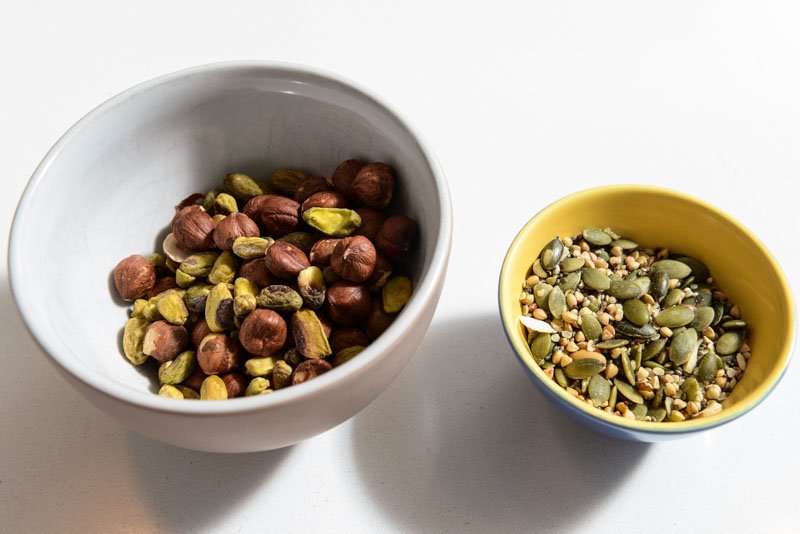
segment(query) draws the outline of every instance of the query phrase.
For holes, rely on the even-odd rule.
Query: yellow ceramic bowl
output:
[[[620,185],[585,190],[568,196],[546,207],[525,225],[511,244],[503,264],[499,284],[499,306],[505,331],[511,345],[536,386],[549,398],[574,418],[600,432],[619,438],[643,441],[657,441],[715,427],[737,418],[760,403],[777,384],[788,365],[794,340],[795,318],[791,291],[782,270],[764,245],[744,226],[717,208],[697,199],[672,190],[646,186]],[[572,397],[545,375],[531,356],[524,329],[518,321],[521,311],[518,299],[530,267],[545,244],[556,236],[575,235],[588,227],[609,227],[647,247],[664,247],[699,259],[708,266],[717,283],[742,310],[742,316],[749,324],[749,343],[753,352],[746,371],[718,415],[676,423],[658,423],[629,420],[589,407]]]

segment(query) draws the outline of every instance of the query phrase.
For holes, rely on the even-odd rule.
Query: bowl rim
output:
[[[584,189],[561,197],[548,205],[527,221],[515,236],[504,258],[498,284],[498,304],[505,335],[517,358],[531,377],[535,376],[539,386],[546,388],[547,397],[559,400],[565,406],[575,410],[608,428],[656,435],[689,433],[716,427],[734,420],[748,412],[764,400],[774,389],[785,374],[794,349],[796,334],[795,309],[789,282],[777,261],[766,247],[745,225],[715,206],[694,196],[664,187],[635,184],[617,184]],[[666,424],[625,419],[588,406],[570,395],[553,381],[547,377],[539,366],[530,364],[521,355],[530,351],[516,331],[517,321],[514,317],[513,307],[518,304],[504,288],[514,274],[510,272],[510,260],[520,248],[525,236],[540,219],[559,208],[562,203],[575,198],[633,192],[671,197],[712,213],[719,219],[732,226],[763,254],[779,281],[782,290],[779,296],[788,311],[785,318],[784,330],[788,333],[783,341],[777,364],[747,397],[716,415],[706,418],[699,418]]]
[[[452,233],[452,210],[450,193],[443,170],[431,147],[417,127],[391,103],[359,83],[327,70],[297,63],[267,60],[236,60],[203,64],[172,72],[144,81],[124,90],[95,107],[71,126],[51,147],[31,176],[16,207],[10,232],[8,250],[8,270],[12,295],[27,330],[51,362],[79,382],[110,398],[138,408],[160,413],[202,415],[210,416],[271,410],[325,393],[338,387],[338,383],[367,371],[404,342],[404,335],[428,308],[436,305],[451,249]],[[52,164],[67,145],[96,120],[131,98],[162,86],[188,78],[247,71],[276,75],[300,77],[330,84],[336,89],[373,104],[395,120],[416,144],[432,174],[437,192],[440,215],[433,254],[425,272],[409,302],[390,327],[357,357],[341,368],[335,368],[311,381],[283,390],[278,394],[236,398],[223,402],[183,402],[159,396],[149,391],[124,391],[124,395],[108,381],[79,361],[62,355],[58,343],[37,332],[34,311],[22,296],[22,289],[18,285],[24,266],[19,252],[21,228],[25,224],[35,192]]]

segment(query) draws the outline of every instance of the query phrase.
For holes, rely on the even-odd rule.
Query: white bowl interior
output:
[[[123,397],[152,396],[153,379],[122,357],[119,343],[129,307],[116,297],[109,274],[119,260],[132,253],[148,254],[159,249],[176,204],[187,195],[217,187],[226,172],[239,171],[263,180],[278,168],[296,168],[327,177],[343,159],[358,157],[368,161],[383,161],[395,167],[399,178],[392,210],[406,213],[420,222],[421,233],[418,254],[407,267],[416,283],[423,282],[436,247],[442,213],[437,186],[423,149],[399,119],[371,98],[334,79],[313,72],[280,67],[271,69],[235,65],[225,68],[192,70],[172,76],[170,83],[148,82],[101,106],[66,134],[51,152],[33,178],[15,220],[11,258],[15,295],[35,335],[48,352],[71,371],[82,368],[83,378],[107,383]]]

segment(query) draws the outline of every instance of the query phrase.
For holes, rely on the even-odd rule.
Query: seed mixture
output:
[[[412,252],[419,229],[409,216],[384,214],[393,197],[395,173],[389,165],[352,159],[340,163],[329,180],[294,170],[278,170],[267,184],[240,173],[226,174],[221,188],[188,197],[178,205],[161,253],[128,256],[117,265],[112,276],[119,295],[134,304],[123,332],[123,353],[134,366],[156,361],[161,396],[182,399],[220,399],[264,394],[309,380],[351,360],[390,326],[412,295],[412,280],[400,272],[404,259]]]
[[[696,259],[663,249],[644,248],[634,241],[620,236],[609,229],[589,228],[574,237],[555,238],[546,245],[532,266],[521,293],[522,316],[519,321],[527,328],[531,354],[547,375],[571,395],[591,406],[622,417],[644,421],[675,422],[717,414],[744,372],[751,354],[747,339],[747,323],[741,317],[741,311],[716,285],[707,267]]]

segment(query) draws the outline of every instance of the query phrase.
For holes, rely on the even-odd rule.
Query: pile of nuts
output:
[[[407,216],[382,214],[392,200],[396,178],[391,166],[350,159],[337,166],[330,180],[293,170],[277,170],[267,184],[240,173],[226,175],[221,188],[190,196],[178,205],[161,253],[128,256],[116,266],[112,277],[120,297],[134,304],[123,334],[123,353],[132,364],[140,365],[151,359],[158,363],[159,394],[165,397],[214,400],[268,393],[309,380],[353,358],[389,327],[411,296],[412,280],[396,271],[412,250],[418,235],[418,225]]]

